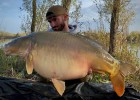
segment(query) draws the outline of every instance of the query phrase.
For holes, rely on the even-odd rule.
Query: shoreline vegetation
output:
[[[136,65],[138,69],[140,69],[140,58],[138,58],[137,54],[138,50],[135,50],[131,49],[130,44],[139,44],[140,42],[140,33],[136,32],[133,32],[133,33],[125,35],[120,33],[119,32],[116,36],[116,47],[115,45],[116,50],[114,54],[113,55],[115,58],[124,62],[128,62],[134,65],[135,67]],[[4,55],[3,51],[0,48],[0,74],[1,76],[17,78],[26,79],[38,79],[38,77],[34,71],[35,74],[29,75],[27,75],[25,68],[25,63],[24,59],[21,58],[17,56],[8,56]],[[109,33],[100,32],[92,31],[91,32],[87,32],[81,33],[84,35],[88,37],[97,41],[98,42],[108,51],[109,43]],[[134,87],[139,91],[140,91],[140,85],[139,87],[140,81],[140,70],[138,70],[134,75],[131,75],[126,78],[127,83],[133,84]],[[24,34],[18,34],[2,33],[0,31],[0,45],[2,42],[1,40],[12,39],[18,37],[26,35]],[[109,80],[108,75],[104,75],[106,76],[99,74],[93,74],[93,76],[92,80],[88,80],[88,81],[101,82],[108,82]]]
[[[13,39],[21,36],[25,36],[25,33],[15,33],[17,34],[11,33],[0,31],[0,40],[5,39]]]
[[[127,35],[122,34],[124,37],[121,37],[124,38],[125,36],[126,39],[128,44],[129,43],[133,43],[131,44],[135,43],[136,43],[136,44],[140,42],[140,32],[138,31],[134,31],[129,34],[125,34]],[[100,36],[107,35],[108,35],[107,39],[108,37],[109,39],[109,33],[102,32],[90,31],[92,32],[88,31],[86,32],[80,33],[86,35],[87,37],[92,38],[99,41],[105,43],[103,41],[105,40],[102,40],[102,37],[98,37],[99,34],[99,36],[102,35]],[[27,35],[24,33],[15,33],[17,34],[11,33],[0,31],[0,40],[5,39],[13,39],[19,37]],[[108,40],[107,42],[109,42]]]

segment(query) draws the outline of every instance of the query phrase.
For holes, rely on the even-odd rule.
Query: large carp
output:
[[[97,43],[94,41],[84,37],[85,36],[77,35],[73,35],[68,33],[62,32],[39,32],[37,33],[33,33],[29,35],[18,38],[12,41],[5,45],[4,50],[4,52],[8,55],[18,55],[24,57],[26,60],[26,69],[28,74],[32,73],[33,69],[37,72],[42,76],[51,80],[59,94],[62,95],[65,89],[65,82],[62,80],[68,80],[82,78],[86,76],[89,72],[109,73],[110,75],[110,79],[113,85],[113,87],[118,96],[122,96],[125,90],[125,83],[124,76],[130,73],[134,72],[135,68],[129,64],[121,63],[117,60],[115,59]]]

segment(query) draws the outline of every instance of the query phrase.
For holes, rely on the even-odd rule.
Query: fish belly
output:
[[[72,56],[73,55],[59,55],[52,53],[54,54],[41,55],[41,52],[38,56],[37,52],[36,55],[34,53],[33,61],[34,69],[42,76],[46,78],[55,78],[61,80],[67,80],[81,78],[85,77],[87,75],[89,68],[89,64],[86,58],[81,55],[76,55],[76,54]]]

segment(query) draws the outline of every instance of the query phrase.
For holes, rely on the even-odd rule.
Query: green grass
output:
[[[3,76],[10,77],[14,77],[18,78],[18,77],[22,78],[23,76],[21,74],[25,68],[25,61],[21,58],[17,56],[6,56],[2,50],[0,48],[0,75]]]

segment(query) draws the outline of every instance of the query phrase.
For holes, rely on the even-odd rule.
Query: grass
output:
[[[2,50],[0,48],[0,74],[1,76],[12,77],[20,78],[24,77],[20,74],[23,73],[23,69],[25,68],[25,61],[21,58],[17,56],[6,56]]]

